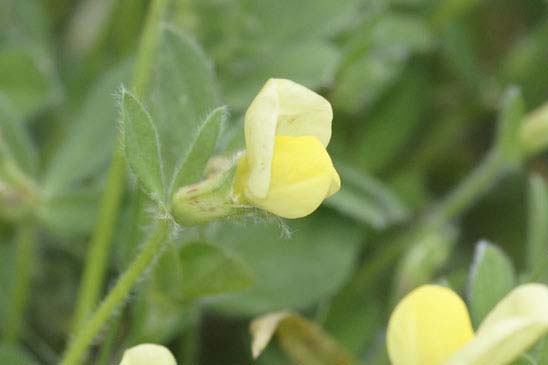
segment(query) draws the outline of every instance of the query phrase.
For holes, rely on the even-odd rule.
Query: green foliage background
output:
[[[116,364],[125,348],[145,341],[169,345],[181,364],[288,364],[279,348],[273,346],[255,362],[250,359],[249,319],[271,311],[291,308],[317,323],[352,355],[373,364],[388,364],[383,336],[390,311],[401,296],[422,283],[435,282],[450,285],[467,299],[475,325],[517,283],[531,280],[548,283],[548,159],[545,151],[519,152],[519,122],[548,100],[548,2],[537,0],[173,0],[161,24],[165,35],[153,59],[149,89],[140,92],[143,105],[130,94],[139,41],[150,3],[143,0],[0,0],[0,190],[0,328],[7,332],[14,314],[9,302],[17,282],[18,252],[28,237],[37,244],[27,250],[30,284],[18,341],[5,337],[0,349],[0,364],[57,364],[71,334],[75,303],[83,268],[119,130],[123,129],[130,172],[107,257],[104,293],[134,257],[152,224],[151,201],[166,202],[170,181],[197,182],[212,151],[227,156],[243,148],[242,116],[250,101],[269,77],[289,78],[323,94],[334,105],[333,137],[329,150],[342,179],[342,190],[309,217],[293,221],[266,219],[219,222],[178,232],[119,312],[95,342],[89,364]],[[201,124],[211,110],[226,104],[230,113],[215,146],[219,124]],[[547,344],[526,360],[548,365]],[[479,186],[472,195],[459,194],[469,186]],[[161,145],[146,139],[153,129]],[[193,142],[198,132],[201,139],[197,150]],[[153,198],[146,201],[141,186]]]

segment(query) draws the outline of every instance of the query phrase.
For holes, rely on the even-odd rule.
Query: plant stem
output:
[[[79,365],[86,353],[88,348],[104,325],[117,309],[124,304],[126,298],[135,284],[158,255],[169,231],[170,221],[165,219],[160,219],[154,232],[135,259],[121,276],[116,284],[90,318],[82,325],[74,338],[71,342],[60,365]]]
[[[528,155],[539,153],[548,148],[548,103],[546,103],[529,114],[524,121],[520,131],[521,142],[522,146]]]
[[[78,328],[85,320],[88,315],[96,304],[100,293],[102,289],[107,267],[108,257],[114,226],[118,213],[123,189],[126,170],[123,156],[118,150],[112,160],[105,189],[101,199],[101,208],[96,227],[92,237],[86,258],[84,270],[76,303],[76,307],[73,322],[73,327]]]
[[[492,187],[503,174],[507,170],[505,162],[500,157],[496,150],[489,154],[486,158],[467,178],[436,207],[432,211],[425,219],[425,225],[431,226],[431,228],[436,229],[463,213],[467,209],[472,206],[475,201]]]
[[[109,324],[109,328],[104,340],[101,348],[96,360],[96,365],[109,365],[111,357],[113,348],[115,344],[120,328],[121,316],[118,316]]]
[[[75,329],[82,324],[97,302],[103,287],[112,237],[120,208],[126,173],[126,163],[121,148],[121,143],[119,142],[110,165],[106,186],[102,197],[98,219],[89,246],[77,301],[73,323]],[[132,87],[136,95],[140,97],[144,95],[149,80],[151,67],[158,42],[160,25],[168,0],[155,0],[151,6],[142,36],[140,44],[132,81]]]
[[[392,267],[394,263],[408,247],[427,234],[434,230],[438,230],[469,208],[495,184],[504,174],[516,167],[516,145],[519,149],[517,129],[522,119],[521,106],[521,100],[518,92],[514,89],[510,89],[506,96],[498,127],[497,137],[491,150],[482,163],[443,200],[418,222],[402,234],[392,239],[390,244],[383,245],[359,270],[348,285],[343,290],[339,296],[340,301],[334,302],[332,312],[339,312],[347,310],[347,303],[353,303],[353,305],[362,305],[371,286],[375,284],[388,267]],[[356,297],[354,293],[360,293]]]
[[[36,232],[33,224],[23,220],[18,227],[16,235],[16,245],[15,270],[14,283],[8,305],[8,311],[5,325],[4,340],[9,343],[16,343],[23,329],[24,321],[28,300],[36,241]]]

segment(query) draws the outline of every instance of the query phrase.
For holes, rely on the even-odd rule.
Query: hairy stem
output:
[[[99,332],[116,311],[124,304],[128,295],[136,283],[147,269],[153,262],[161,250],[161,246],[165,241],[169,231],[170,221],[165,219],[161,219],[152,235],[144,245],[141,251],[127,269],[120,277],[116,284],[89,319],[79,327],[79,330],[71,342],[60,365],[76,365],[80,364],[88,349]]]

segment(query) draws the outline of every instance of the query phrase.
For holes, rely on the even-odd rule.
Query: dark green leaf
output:
[[[282,227],[278,224],[249,224],[244,227],[237,223],[226,223],[214,231],[213,240],[240,257],[253,269],[257,276],[255,283],[251,288],[241,293],[229,296],[216,304],[216,308],[231,313],[254,315],[284,308],[302,308],[311,305],[319,300],[336,292],[350,275],[364,236],[362,230],[357,226],[335,215],[317,212],[308,218],[289,222],[290,237],[283,237]]]
[[[187,299],[194,299],[200,297],[232,292],[239,291],[248,287],[254,282],[254,275],[250,268],[242,261],[238,258],[226,252],[221,248],[213,245],[202,243],[190,243],[181,248],[180,255],[182,276],[179,282],[182,296]]]
[[[423,69],[410,69],[402,79],[396,85],[391,97],[378,105],[364,122],[364,127],[357,135],[358,146],[354,148],[352,156],[356,159],[358,164],[371,173],[378,173],[397,158],[409,143],[412,143],[417,136],[417,132],[424,121],[425,105],[416,96],[427,91],[429,86],[427,82],[427,72]]]

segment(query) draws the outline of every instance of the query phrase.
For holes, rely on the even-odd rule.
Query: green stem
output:
[[[18,228],[16,235],[16,248],[14,285],[11,293],[5,325],[4,340],[9,343],[16,343],[23,329],[24,319],[26,312],[31,281],[31,276],[33,265],[34,254],[36,243],[36,235],[34,225],[28,222],[22,222]]]
[[[96,336],[116,310],[120,308],[124,303],[128,295],[136,283],[158,255],[161,250],[161,246],[165,241],[169,231],[170,221],[161,218],[153,234],[144,245],[141,251],[135,259],[121,276],[116,284],[89,319],[82,325],[74,338],[71,342],[60,365],[76,365],[80,364],[88,349]]]
[[[125,166],[125,162],[122,154],[118,151],[114,157],[110,166],[105,190],[101,199],[101,208],[96,227],[92,237],[86,258],[84,270],[78,295],[73,323],[73,327],[77,328],[82,324],[97,302],[102,289],[107,267],[108,257],[115,222],[118,214],[125,175],[126,171]]]
[[[425,224],[435,229],[438,228],[461,214],[467,209],[472,206],[476,200],[491,188],[507,169],[505,163],[499,156],[495,149],[484,161],[451,193],[436,207],[432,211],[425,219]]]
[[[81,325],[96,304],[103,287],[112,237],[120,208],[126,173],[126,164],[119,142],[109,169],[106,187],[102,197],[98,219],[90,243],[76,306],[73,324],[75,329]],[[137,96],[142,97],[150,78],[150,72],[159,35],[160,24],[167,4],[167,0],[155,0],[151,6],[142,36],[132,81],[132,87]]]
[[[343,290],[343,299],[340,303],[344,306],[345,301],[352,300],[344,297],[351,296],[352,292],[359,293],[367,293],[369,287],[375,283],[380,275],[397,260],[408,247],[429,232],[439,229],[469,208],[482,196],[507,172],[516,166],[517,157],[516,148],[518,144],[516,131],[522,119],[521,108],[521,99],[515,89],[510,89],[505,100],[504,108],[501,114],[497,136],[493,147],[489,154],[480,165],[443,200],[409,230],[402,235],[391,240],[391,244],[383,245],[373,256],[356,274],[351,283]],[[353,305],[358,305],[362,301],[362,297],[357,297]],[[335,307],[335,311],[345,309]]]
[[[524,121],[520,131],[521,143],[523,148],[528,155],[533,155],[541,152],[548,148],[548,103],[546,103],[528,115],[527,116]]]
[[[120,324],[121,320],[121,316],[119,316],[110,323],[108,331],[99,353],[96,360],[95,365],[109,365],[112,353],[119,331]]]

